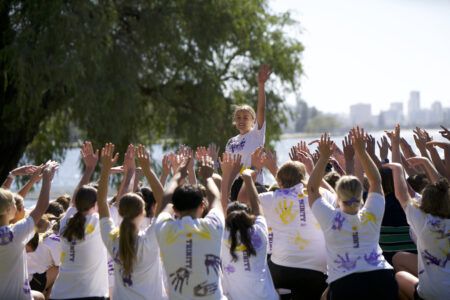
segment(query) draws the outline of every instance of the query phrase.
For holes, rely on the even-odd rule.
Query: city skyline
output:
[[[386,103],[408,101],[409,91],[420,90],[422,105],[429,106],[435,101],[439,101],[446,107],[450,106],[450,49],[450,1],[442,0],[427,1],[417,0],[343,0],[339,1],[321,0],[272,0],[269,6],[276,12],[290,12],[293,18],[300,22],[289,29],[289,34],[303,43],[305,47],[302,59],[304,74],[301,79],[301,86],[296,94],[286,95],[287,104],[294,104],[298,95],[309,104],[327,113],[347,113],[350,105],[358,103],[371,103],[374,114],[386,108]]]

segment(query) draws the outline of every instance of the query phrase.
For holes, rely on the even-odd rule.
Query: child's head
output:
[[[153,193],[150,188],[146,187],[142,187],[137,194],[141,196],[145,203],[145,205],[146,217],[150,218],[154,217],[156,205],[156,202]]]
[[[67,239],[70,242],[76,239],[80,240],[84,239],[85,233],[85,229],[86,215],[91,209],[95,208],[96,203],[97,199],[97,190],[91,186],[85,185],[78,189],[74,199],[75,206],[77,210],[73,217],[69,219],[63,233],[63,237]]]
[[[64,212],[64,210],[63,206],[59,203],[55,201],[51,201],[53,202],[50,202],[48,207],[46,211],[46,213],[50,214],[56,217],[60,217]]]
[[[337,182],[340,178],[341,177],[338,172],[332,171],[325,174],[324,178],[331,187],[335,188]]]
[[[71,199],[69,195],[65,194],[58,197],[55,201],[56,202],[60,204],[63,208],[65,213],[65,211],[69,208]]]
[[[0,189],[0,216],[2,217],[6,216],[7,222],[8,222],[14,219],[16,211],[15,201],[14,198],[14,194],[8,190],[1,188]]]
[[[233,117],[233,125],[238,129],[241,134],[243,134],[251,130],[255,122],[256,118],[256,114],[254,110],[251,106],[247,105],[237,105],[234,110]]]
[[[296,161],[287,161],[279,168],[276,175],[276,179],[279,186],[284,189],[286,188],[290,188],[300,183],[305,179],[306,169],[303,163]]]
[[[356,176],[342,176],[336,184],[336,191],[338,200],[338,204],[341,209],[346,213],[351,214],[356,214],[361,206],[363,202],[362,201],[363,187],[361,183]]]
[[[381,176],[382,182],[382,186],[384,194],[386,195],[395,193],[394,184],[393,174],[391,169],[389,168],[383,167],[378,169]]]
[[[407,181],[408,183],[415,192],[421,194],[423,189],[427,186],[430,182],[425,173],[419,173],[408,177]]]
[[[173,195],[172,200],[174,210],[182,215],[186,213],[199,217],[202,215],[203,211],[207,206],[204,202],[203,194],[198,186],[189,184],[185,184],[176,188]]]
[[[236,248],[239,244],[243,244],[248,252],[249,256],[256,255],[255,245],[253,245],[251,234],[250,230],[255,222],[255,217],[251,215],[248,206],[242,203],[236,201],[229,204],[227,211],[227,215],[225,223],[227,228],[230,233],[229,237],[230,245],[230,253],[233,258],[233,261],[236,261],[238,257],[235,252]]]
[[[450,195],[449,184],[446,179],[442,178],[438,182],[430,184],[425,187],[422,192],[422,201],[420,205],[420,209],[426,213],[443,218],[450,218]]]

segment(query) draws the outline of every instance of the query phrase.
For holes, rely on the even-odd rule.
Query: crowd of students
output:
[[[399,125],[379,141],[380,155],[375,155],[376,141],[361,128],[354,127],[339,148],[325,133],[316,142],[316,153],[303,141],[291,148],[289,161],[279,163],[274,153],[264,148],[265,130],[265,83],[270,75],[270,68],[264,65],[260,68],[257,111],[246,105],[235,107],[234,122],[239,134],[229,140],[221,157],[217,146],[199,147],[194,151],[185,145],[163,157],[161,176],[156,175],[149,154],[144,146],[129,145],[121,166],[115,167],[119,158],[111,142],[95,152],[91,142],[85,142],[80,149],[85,171],[71,198],[65,194],[50,202],[49,198],[52,179],[59,165],[52,160],[40,166],[23,166],[11,171],[0,191],[0,299],[333,299],[450,299],[450,221],[450,142],[435,142],[424,129],[416,128],[415,139],[420,155],[414,153],[411,146],[401,137]],[[38,200],[31,212],[24,208],[23,199],[34,184],[43,180]],[[107,200],[110,176],[122,172],[122,181],[114,197]],[[16,194],[9,190],[15,176],[29,175],[29,181]],[[271,187],[264,185],[263,168],[273,174],[277,183]],[[90,182],[99,160],[101,168],[99,182]],[[450,131],[443,127],[442,136],[450,141]],[[440,157],[436,147],[444,149],[444,159]],[[386,228],[402,235],[386,234]],[[142,183],[144,176],[149,186]]]

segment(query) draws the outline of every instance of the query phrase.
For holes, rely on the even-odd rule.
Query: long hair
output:
[[[249,208],[244,204],[237,202],[232,202],[227,209],[227,215],[225,223],[227,228],[230,233],[229,237],[230,245],[230,253],[233,261],[237,261],[238,257],[235,252],[239,242],[244,245],[249,256],[253,255],[256,256],[256,251],[252,243],[251,236],[250,232],[255,222],[255,217],[249,214]],[[239,241],[238,238],[238,232],[239,234]]]
[[[136,226],[133,222],[134,219],[143,213],[145,205],[144,200],[137,193],[127,193],[120,199],[119,210],[119,214],[123,219],[120,226],[119,237],[119,258],[122,264],[124,276],[127,276],[131,274],[133,270],[133,266],[136,259],[136,252],[137,230]]]
[[[446,178],[442,178],[435,183],[427,185],[423,190],[422,195],[422,201],[420,205],[420,209],[426,213],[446,219],[450,218],[450,195],[449,184]]]
[[[62,236],[70,242],[74,240],[80,240],[84,239],[85,235],[85,227],[86,218],[84,213],[88,211],[95,206],[97,199],[97,190],[91,186],[85,185],[80,187],[75,196],[74,201],[77,211],[72,218],[70,218],[65,227]]]

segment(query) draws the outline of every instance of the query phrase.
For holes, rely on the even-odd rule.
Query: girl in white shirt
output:
[[[248,105],[237,105],[233,114],[233,123],[239,132],[238,135],[229,139],[226,145],[225,151],[232,154],[237,154],[241,155],[243,165],[242,169],[251,168],[251,153],[261,146],[264,146],[266,125],[265,118],[265,107],[266,103],[265,94],[265,84],[271,73],[269,65],[261,65],[258,76],[258,101],[256,114],[252,107]],[[257,182],[262,184],[263,182],[262,172],[258,172]]]
[[[102,151],[102,168],[98,194],[99,198],[98,204],[101,221],[101,227],[102,239],[114,261],[114,283],[113,292],[114,298],[121,299],[168,299],[164,286],[162,266],[160,258],[160,253],[155,234],[155,226],[152,224],[146,227],[144,231],[139,231],[142,222],[146,219],[145,204],[141,196],[135,193],[129,193],[122,196],[119,202],[119,213],[122,219],[118,229],[110,217],[107,199],[108,181],[111,167],[118,157],[113,158],[114,145],[106,144]],[[163,190],[155,174],[150,168],[149,155],[141,144],[138,149],[138,158],[145,174],[155,194],[155,200],[160,203],[162,198]]]
[[[338,208],[334,207],[324,200],[319,191],[319,187],[323,178],[326,166],[332,153],[332,142],[327,134],[322,135],[319,144],[320,157],[308,181],[309,204],[324,233],[326,243],[329,291],[327,295],[328,299],[398,299],[398,290],[392,268],[386,261],[382,255],[382,251],[378,244],[382,219],[385,207],[380,175],[375,164],[365,150],[364,131],[358,128],[351,131],[354,149],[357,157],[360,161],[368,178],[370,185],[368,197],[364,205],[362,201],[362,183],[354,176],[343,176],[337,183],[336,187]]]
[[[96,297],[96,299],[106,299],[108,296],[108,286],[107,257],[106,250],[102,242],[100,232],[99,216],[96,212],[97,194],[97,190],[91,186],[85,185],[78,189],[75,195],[74,202],[75,206],[70,207],[61,221],[60,226],[61,247],[62,251],[61,256],[61,264],[58,276],[52,289],[50,299],[67,299]]]
[[[406,271],[396,272],[396,278],[399,284],[402,299],[450,299],[450,189],[448,181],[442,178],[428,159],[423,157],[417,157],[407,160],[411,165],[419,165],[425,169],[432,183],[428,184],[422,191],[421,203],[409,195],[402,165],[397,163],[387,164],[393,171],[395,190],[395,195],[405,211],[407,220],[417,238],[416,242],[418,253],[418,277]],[[397,126],[391,138],[393,153],[399,150],[400,128]]]
[[[267,225],[260,206],[258,202],[258,195],[252,179],[252,172],[247,169],[242,174],[249,197],[251,208],[251,214],[247,205],[238,202],[234,202],[229,205],[227,211],[227,216],[225,221],[226,229],[222,245],[221,257],[224,270],[223,279],[224,292],[230,300],[237,299],[264,299],[275,300],[279,299],[278,295],[274,287],[267,263],[267,255],[268,233]]]

